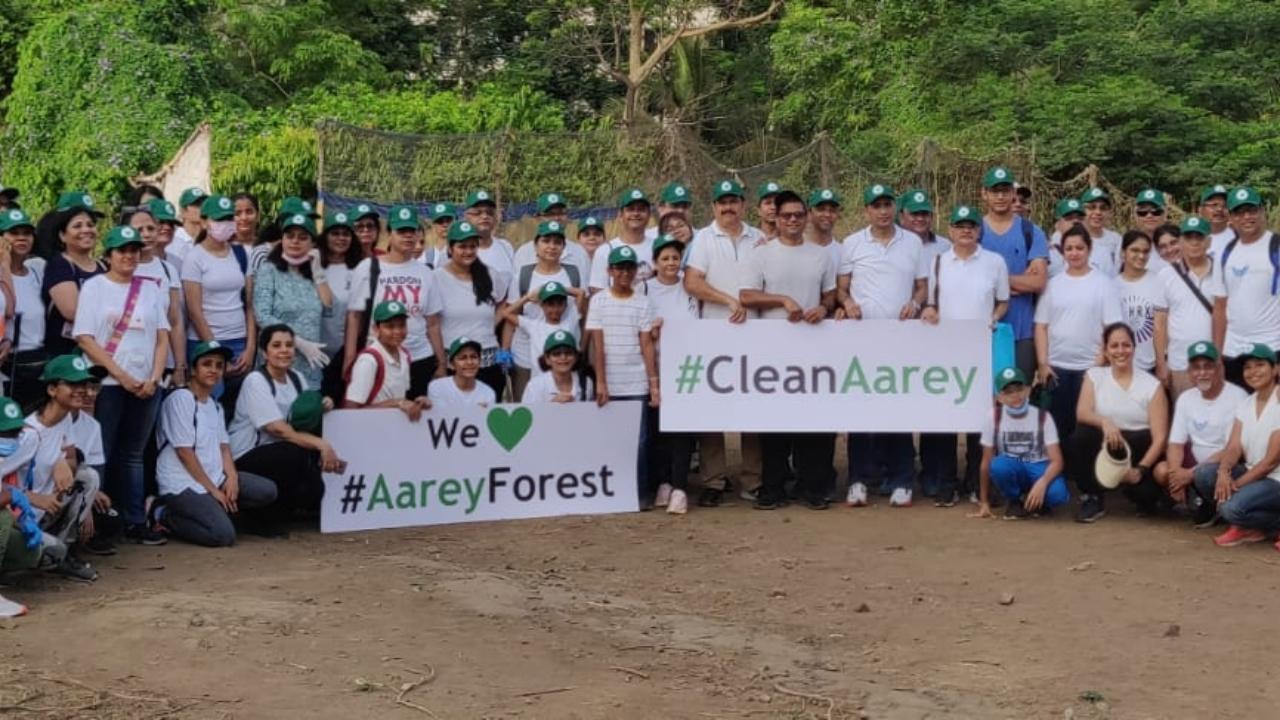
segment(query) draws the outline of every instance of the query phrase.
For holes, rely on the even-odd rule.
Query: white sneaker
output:
[[[908,507],[912,506],[912,498],[913,490],[906,488],[896,488],[891,495],[889,503],[891,507]]]
[[[683,515],[687,513],[688,507],[688,500],[686,492],[682,490],[676,489],[670,492],[669,502],[667,505],[667,514]]]
[[[672,495],[673,489],[671,485],[667,483],[663,483],[659,487],[657,491],[654,503],[656,507],[666,507],[669,503]]]
[[[863,507],[867,506],[867,490],[866,485],[860,482],[852,482],[849,486],[846,498],[846,505],[850,507]]]
[[[29,609],[26,606],[7,599],[0,595],[0,617],[7,618],[18,617],[26,615]]]

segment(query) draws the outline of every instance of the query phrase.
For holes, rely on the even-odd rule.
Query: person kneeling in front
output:
[[[448,350],[448,363],[451,375],[433,380],[428,387],[428,398],[434,406],[461,406],[472,405],[484,408],[493,406],[497,401],[496,394],[490,386],[478,381],[481,360],[482,348],[479,342],[464,336],[454,339]]]
[[[424,395],[411,400],[407,398],[411,382],[410,370],[412,359],[402,345],[407,335],[408,307],[401,302],[385,301],[374,307],[373,318],[376,341],[360,351],[352,367],[351,378],[347,388],[343,407],[351,409],[366,408],[397,408],[406,414],[410,421],[416,422],[424,409],[431,407],[431,402]]]
[[[277,489],[272,480],[236,469],[220,403],[212,399],[213,390],[222,379],[234,352],[214,339],[196,345],[190,358],[191,375],[186,388],[173,391],[165,401],[161,413],[157,442],[159,449],[156,471],[159,497],[152,507],[154,526],[190,543],[211,547],[223,547],[233,545],[237,535],[231,516],[265,507],[276,501]]]
[[[997,405],[981,435],[982,457],[979,472],[980,506],[976,517],[991,517],[989,502],[990,485],[993,481],[1007,500],[1004,519],[1016,519],[1045,514],[1054,508],[1069,503],[1070,495],[1063,472],[1064,462],[1056,426],[1050,413],[1029,403],[1030,389],[1025,375],[1019,368],[1002,369],[998,377]]]

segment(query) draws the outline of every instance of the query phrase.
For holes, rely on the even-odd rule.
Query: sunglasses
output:
[[[1136,216],[1140,217],[1159,216],[1164,215],[1164,211],[1159,209],[1149,210],[1144,210],[1140,209],[1135,211]]]
[[[788,221],[795,221],[804,219],[806,216],[806,212],[793,212],[789,213],[778,213],[777,218]]]

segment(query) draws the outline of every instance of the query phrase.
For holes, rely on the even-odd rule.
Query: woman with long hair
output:
[[[356,239],[354,223],[350,214],[344,211],[331,211],[326,213],[324,227],[319,237],[320,264],[326,274],[332,297],[332,303],[324,307],[322,314],[321,339],[324,353],[331,360],[323,373],[322,393],[336,403],[345,396],[342,373],[347,309],[354,269],[364,257],[362,246]]]
[[[450,247],[449,260],[435,271],[443,309],[441,314],[443,343],[450,345],[460,337],[466,337],[481,347],[478,379],[489,386],[498,398],[502,398],[506,387],[506,374],[499,360],[500,343],[494,327],[500,322],[510,279],[505,273],[493,273],[479,257],[480,233],[469,221],[457,221],[450,227],[448,237]]]
[[[1167,382],[1169,374],[1165,354],[1167,350],[1167,306],[1162,285],[1156,273],[1147,268],[1154,249],[1152,241],[1142,230],[1130,230],[1122,236],[1121,249],[1122,266],[1115,282],[1124,319],[1134,333],[1138,345],[1134,363],[1142,370],[1155,373],[1162,382]]]

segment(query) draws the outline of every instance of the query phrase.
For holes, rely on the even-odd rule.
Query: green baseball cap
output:
[[[1243,186],[1231,190],[1228,199],[1228,210],[1233,211],[1240,207],[1249,206],[1258,206],[1262,205],[1260,196],[1254,188],[1247,186]]]
[[[338,211],[330,210],[325,213],[324,224],[324,229],[326,232],[338,227],[344,227],[354,232],[354,220],[351,214],[346,211]]]
[[[1103,188],[1095,186],[1088,189],[1080,196],[1080,203],[1085,204],[1095,201],[1104,201],[1111,205],[1111,199],[1109,195]]]
[[[303,214],[294,214],[281,218],[280,225],[282,231],[297,227],[303,229],[313,238],[317,235],[314,222],[310,216]]]
[[[388,228],[393,231],[406,228],[415,229],[420,229],[420,224],[418,212],[415,206],[404,204],[391,206],[388,216]]]
[[[631,187],[620,193],[618,203],[618,208],[624,208],[633,203],[642,202],[647,205],[651,205],[650,201],[642,189],[635,187]]]
[[[576,338],[570,333],[563,330],[557,330],[550,334],[544,344],[543,350],[544,354],[549,353],[553,350],[564,347],[577,351],[578,347]]]
[[[127,226],[116,226],[110,230],[103,244],[104,249],[109,250],[117,249],[132,245],[142,246],[143,242],[142,238],[134,228]]]
[[[812,208],[825,203],[834,205],[838,207],[842,206],[842,199],[840,195],[836,190],[829,188],[820,188],[811,193],[808,200],[808,204]]]
[[[1135,204],[1146,204],[1153,205],[1162,209],[1165,207],[1165,200],[1164,193],[1158,189],[1150,188],[1145,188],[1138,193],[1135,199]]]
[[[203,356],[214,354],[221,355],[225,361],[230,361],[234,355],[233,350],[216,340],[209,340],[197,344],[190,355],[189,360],[192,365]]]
[[[1219,195],[1225,199],[1229,196],[1229,189],[1224,185],[1218,184],[1206,187],[1200,192],[1200,203],[1204,203],[1211,198]]]
[[[189,187],[180,194],[178,206],[184,209],[192,205],[201,203],[210,193],[199,187]]]
[[[660,195],[660,202],[667,205],[692,205],[692,194],[687,186],[678,181],[672,181],[662,188]]]
[[[385,301],[378,304],[375,308],[373,314],[373,319],[375,323],[382,323],[400,317],[409,317],[409,311],[406,305],[397,301]]]
[[[179,224],[179,220],[177,214],[177,210],[174,205],[166,200],[158,198],[155,198],[147,202],[146,209],[158,223]]]
[[[56,382],[81,383],[103,379],[107,373],[104,368],[91,365],[81,354],[65,354],[53,358],[47,362],[40,376],[40,381],[47,384]]]
[[[563,194],[554,192],[541,194],[537,199],[537,210],[539,214],[545,214],[553,207],[557,206],[567,207],[568,203]]]
[[[608,265],[611,266],[623,264],[638,264],[638,259],[635,250],[627,245],[621,245],[610,250],[608,257]]]
[[[757,189],[757,200],[763,200],[779,193],[784,189],[778,181],[766,180],[759,185]]]
[[[928,212],[932,213],[934,210],[927,192],[921,189],[914,189],[906,192],[900,197],[901,210],[909,213],[922,212]]]
[[[470,192],[466,198],[464,208],[469,209],[476,206],[486,204],[496,206],[496,201],[491,193],[484,189],[477,189]]]
[[[455,207],[450,203],[439,202],[429,206],[427,211],[428,219],[433,223],[446,218],[451,221],[457,218],[457,212]]]
[[[60,212],[73,211],[85,211],[95,218],[102,218],[105,214],[96,208],[93,198],[85,191],[78,190],[62,193],[59,198],[55,209]]]
[[[564,225],[559,220],[550,220],[539,223],[537,230],[537,236],[556,236],[565,237],[566,230]]]
[[[1062,219],[1069,215],[1074,214],[1084,215],[1084,209],[1082,204],[1079,199],[1072,197],[1059,200],[1055,208],[1055,219]]]
[[[953,225],[958,225],[962,223],[971,223],[976,225],[980,223],[982,219],[982,215],[974,207],[962,204],[954,207],[950,215],[950,223]]]
[[[652,248],[653,257],[655,261],[661,250],[669,246],[675,246],[683,253],[685,245],[670,233],[666,233],[659,236],[654,240]]]
[[[27,227],[34,230],[35,225],[26,212],[19,208],[10,208],[0,212],[0,232],[5,232],[20,227]]]
[[[1183,235],[1190,234],[1195,234],[1206,235],[1210,234],[1210,227],[1208,222],[1199,216],[1190,215],[1183,220],[1180,226],[1180,230]]]
[[[745,199],[745,192],[741,184],[734,180],[730,179],[719,181],[715,186],[711,195],[714,202],[724,197],[732,196]],[[761,195],[760,200],[768,196]]]
[[[538,296],[539,302],[544,302],[549,299],[555,297],[568,298],[568,292],[560,282],[551,281],[544,284],[540,290]]]
[[[604,223],[598,218],[594,216],[588,216],[578,222],[578,231],[580,234],[583,230],[595,228],[604,233]]]
[[[0,397],[0,432],[8,432],[16,430],[21,430],[24,426],[24,418],[20,407],[17,402],[7,397]]]
[[[358,221],[372,216],[375,220],[380,220],[380,215],[375,207],[367,203],[360,203],[349,211],[349,215],[353,221]]]
[[[469,222],[464,221],[456,221],[451,224],[447,232],[447,242],[451,244],[479,238],[481,233]]]
[[[1277,361],[1277,356],[1274,350],[1265,344],[1259,343],[1255,343],[1245,352],[1240,354],[1239,358],[1253,358],[1267,361],[1274,365]]]
[[[1005,166],[994,166],[986,171],[983,177],[983,187],[989,189],[1005,184],[1013,185],[1015,182],[1015,177],[1013,172]]]
[[[1187,358],[1189,362],[1198,358],[1205,358],[1216,361],[1221,357],[1218,349],[1214,343],[1209,341],[1198,341],[1189,346],[1187,352]]]
[[[301,432],[314,433],[319,431],[324,413],[323,396],[318,390],[306,390],[298,394],[290,407],[288,422],[296,430]]]
[[[304,215],[315,218],[319,217],[312,203],[300,197],[294,196],[288,196],[282,201],[276,217],[282,221],[286,218],[296,215]]]
[[[863,194],[864,206],[871,205],[881,198],[887,198],[891,200],[896,200],[896,195],[890,186],[882,184],[872,184],[865,188]]]
[[[1015,367],[1009,367],[1001,370],[998,375],[997,380],[997,390],[1001,391],[1011,384],[1027,384],[1027,379],[1023,371]]]
[[[221,221],[233,218],[235,212],[233,203],[228,197],[220,195],[209,195],[202,201],[200,211],[203,218],[214,221]]]
[[[479,353],[484,352],[480,342],[465,336],[460,336],[451,343],[448,349],[448,357],[451,361],[463,348],[472,347]]]

